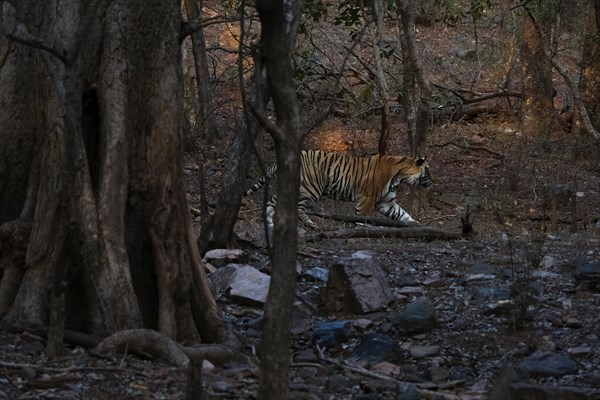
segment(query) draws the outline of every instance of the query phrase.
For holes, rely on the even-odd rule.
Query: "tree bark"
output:
[[[2,99],[21,97],[21,101],[3,104],[0,117],[23,138],[10,157],[25,160],[14,168],[14,175],[28,183],[17,201],[0,196],[0,210],[13,203],[0,224],[18,218],[31,221],[32,230],[24,263],[25,272],[12,304],[2,319],[4,325],[31,325],[43,328],[49,324],[49,303],[60,307],[61,296],[65,295],[66,325],[72,329],[103,335],[130,328],[154,328],[174,339],[189,342],[226,340],[227,332],[207,285],[191,230],[181,160],[181,130],[183,118],[181,59],[179,44],[180,10],[178,1],[151,0],[142,3],[123,0],[91,2],[52,0],[47,2],[27,1],[15,4],[20,8],[3,17],[2,24],[13,40],[20,42],[8,58],[10,67],[0,73],[12,73],[14,84],[0,87]],[[0,131],[0,149],[17,138],[12,129]],[[21,91],[30,82],[36,82],[31,92]],[[0,188],[8,183],[3,174],[0,178]],[[56,325],[61,324],[58,312]]]
[[[540,20],[540,30],[536,29],[536,22],[532,13],[529,9],[522,22],[520,50],[522,90],[521,117],[521,130],[525,137],[548,140],[555,122],[553,98],[554,85],[552,79],[552,66],[544,51],[544,39],[540,33],[552,24],[551,19],[547,16]]]
[[[234,246],[236,239],[233,232],[241,204],[244,186],[250,165],[254,147],[254,142],[260,130],[260,126],[255,116],[250,111],[251,107],[263,109],[270,98],[267,84],[263,76],[265,72],[263,62],[255,53],[254,64],[254,99],[248,99],[245,90],[243,67],[244,63],[243,52],[244,39],[245,35],[244,28],[244,10],[241,10],[240,17],[241,34],[238,58],[238,64],[240,80],[240,89],[242,94],[244,119],[245,126],[237,131],[231,147],[227,165],[222,182],[222,187],[218,195],[215,211],[202,222],[201,231],[197,241],[201,254],[212,248],[225,248]]]
[[[299,106],[293,82],[293,73],[291,60],[300,18],[302,5],[301,1],[291,2],[260,0],[256,3],[261,23],[261,37],[260,41],[270,91],[272,96],[277,122],[277,126],[267,125],[268,132],[274,137],[278,176],[276,188],[278,202],[275,217],[272,256],[273,270],[269,292],[264,312],[265,321],[263,329],[258,399],[286,399],[289,395],[288,389],[289,377],[291,315],[293,300],[295,295],[297,243],[298,237],[297,228],[300,170],[300,151],[302,139]]]
[[[587,22],[587,31],[584,37],[584,41],[579,84],[579,89],[581,94],[583,105],[586,109],[591,121],[592,126],[596,131],[600,131],[600,0],[594,0],[593,9],[588,13]]]
[[[426,145],[429,120],[431,89],[422,67],[416,46],[415,27],[415,21],[416,5],[415,0],[398,0],[398,8],[400,13],[401,35],[400,40],[403,59],[403,84],[402,103],[405,108],[407,123],[407,130],[410,155],[420,156]]]
[[[210,79],[204,32],[202,26],[191,34],[192,47],[192,51],[194,59],[194,67],[196,79],[197,98],[196,99],[198,110],[195,123],[194,131],[200,133],[211,141],[216,139],[216,124],[213,111],[214,107]],[[199,21],[201,17],[201,12],[203,4],[203,0],[184,0],[184,4],[188,20],[195,21]],[[191,139],[196,139],[196,135]]]

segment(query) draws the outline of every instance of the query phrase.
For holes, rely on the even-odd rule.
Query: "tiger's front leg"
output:
[[[411,217],[409,213],[402,208],[400,206],[396,201],[396,192],[390,192],[381,200],[376,204],[377,210],[381,213],[392,219],[397,220],[403,222],[412,223],[416,223],[417,221]]]

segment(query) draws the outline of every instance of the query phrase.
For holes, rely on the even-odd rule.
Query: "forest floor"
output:
[[[434,240],[378,238],[299,240],[298,298],[312,306],[294,320],[290,387],[293,399],[484,399],[502,370],[520,364],[538,351],[563,357],[553,363],[566,370],[532,373],[520,398],[600,399],[600,290],[575,278],[575,272],[588,262],[600,262],[600,172],[597,152],[582,139],[560,132],[547,138],[523,138],[514,115],[488,115],[472,120],[436,122],[429,133],[427,154],[435,185],[415,202],[402,192],[399,201],[424,226],[450,230],[460,229],[460,219],[468,206],[475,234],[458,240]],[[68,347],[64,356],[52,363],[45,362],[44,339],[29,332],[14,334],[0,332],[0,399],[185,399],[186,371],[161,361],[130,355],[114,358],[97,358],[79,347]],[[395,299],[378,313],[359,315],[327,313],[320,295],[325,283],[304,273],[314,268],[328,268],[333,262],[359,251],[367,251],[385,272]],[[380,122],[376,115],[346,119],[335,117],[324,122],[306,138],[304,147],[363,154],[376,152]],[[232,365],[203,369],[205,399],[252,399],[256,396],[257,378],[255,367]],[[190,206],[199,205],[198,168],[203,167],[209,197],[216,193],[227,159],[227,146],[202,144],[198,153],[186,156]],[[240,305],[225,296],[217,297],[218,305],[250,353],[260,345],[260,306]],[[261,269],[266,256],[261,234],[261,193],[244,200],[235,233],[258,246],[245,252],[246,263]],[[392,316],[419,297],[428,297],[435,308],[437,327],[409,336],[390,323]],[[351,332],[330,347],[316,347],[314,325],[330,321],[350,322]],[[375,335],[393,340],[389,353],[358,357],[356,350]],[[389,154],[405,153],[406,143],[402,118],[393,116]],[[448,31],[421,29],[419,36],[426,36],[433,50],[446,47]],[[354,226],[314,217],[321,231],[333,231]],[[352,205],[323,201],[324,208],[331,212],[351,214]],[[224,134],[219,140],[226,142],[231,138]],[[528,289],[518,291],[523,281]],[[263,149],[271,147],[265,138]],[[573,360],[577,368],[567,368]]]

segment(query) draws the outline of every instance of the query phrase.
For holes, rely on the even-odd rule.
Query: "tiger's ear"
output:
[[[426,162],[427,156],[421,156],[417,159],[416,164],[417,166],[421,166],[422,165]]]

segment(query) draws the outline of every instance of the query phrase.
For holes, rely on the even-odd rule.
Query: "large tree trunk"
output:
[[[1,111],[0,149],[9,143],[17,144],[9,156],[14,169],[13,175],[28,183],[14,198],[0,197],[0,209],[11,203],[11,211],[4,214],[0,224],[20,218],[33,226],[25,260],[16,260],[25,271],[23,279],[2,320],[3,324],[45,326],[49,324],[49,303],[60,307],[60,296],[66,295],[66,321],[67,327],[97,334],[110,334],[122,329],[145,327],[157,329],[170,337],[189,342],[225,340],[226,331],[204,277],[192,232],[181,165],[182,84],[179,42],[180,12],[179,1],[154,0],[141,3],[122,0],[101,3],[104,7],[95,12],[94,3],[60,0],[40,1],[21,2],[22,10],[3,15],[2,27],[18,42],[9,56],[11,68],[2,70],[2,74],[11,73],[15,85],[2,87],[2,100],[20,98],[18,102],[5,102]],[[38,40],[31,42],[22,30],[13,29],[16,14]],[[52,52],[44,43],[65,45],[65,51]],[[0,188],[8,184],[1,175]]]

